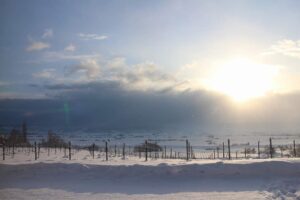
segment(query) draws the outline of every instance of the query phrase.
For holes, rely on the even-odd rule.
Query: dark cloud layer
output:
[[[55,96],[50,99],[38,100],[1,100],[0,109],[1,110],[0,119],[3,124],[12,124],[20,121],[24,119],[35,125],[52,126],[57,126],[64,127],[66,122],[66,114],[64,108],[67,104],[69,108],[69,116],[70,126],[74,126],[94,128],[113,129],[126,128],[124,129],[146,128],[158,128],[193,122],[198,123],[208,123],[208,119],[211,118],[215,111],[217,98],[210,94],[205,92],[181,92],[149,91],[135,91],[126,89],[116,82],[96,82],[92,83],[65,85],[64,84],[46,85],[45,88],[49,91],[55,91]]]
[[[187,126],[210,127],[238,126],[265,127],[271,127],[273,128],[285,126],[290,127],[298,127],[298,123],[300,119],[299,108],[297,103],[300,98],[299,94],[289,95],[275,95],[262,99],[253,102],[247,106],[237,106],[223,96],[206,91],[186,91],[178,92],[172,90],[168,91],[147,91],[129,90],[123,87],[117,82],[108,81],[104,82],[91,82],[83,84],[72,84],[68,85],[60,84],[43,86],[53,96],[49,99],[31,100],[0,100],[0,117],[1,125],[14,125],[25,119],[32,125],[50,128],[82,128],[99,130],[116,129],[152,129],[182,127]]]

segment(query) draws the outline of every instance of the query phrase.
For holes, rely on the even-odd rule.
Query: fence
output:
[[[273,145],[271,137],[268,144],[261,144],[259,140],[256,146],[247,146],[242,149],[231,144],[229,139],[221,144],[205,150],[193,145],[187,140],[182,143],[184,143],[183,148],[173,147],[170,145],[159,145],[151,141],[145,141],[138,145],[114,144],[113,144],[108,141],[104,141],[100,143],[93,143],[88,146],[73,145],[69,142],[62,145],[57,144],[47,145],[35,142],[32,144],[2,144],[2,160],[4,160],[8,157],[13,158],[18,154],[22,153],[37,160],[42,156],[59,155],[64,159],[76,160],[76,155],[83,151],[88,152],[88,156],[92,159],[97,159],[101,158],[107,161],[113,158],[120,158],[124,160],[128,158],[136,158],[147,161],[150,159],[182,159],[186,160],[209,159],[226,159],[230,160],[235,159],[247,159],[251,158],[258,159],[263,158],[296,157],[300,157],[300,144],[297,145],[295,139],[292,143],[284,145]]]

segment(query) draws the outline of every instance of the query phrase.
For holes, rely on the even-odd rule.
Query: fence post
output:
[[[2,146],[3,150],[2,148],[3,152],[3,160],[5,160],[5,144],[3,142],[3,148]]]
[[[149,160],[148,159],[148,143],[146,139],[145,141],[145,161]]]
[[[172,148],[171,146],[170,155],[170,159],[172,159]]]
[[[125,161],[125,143],[123,143],[123,147],[122,152],[123,158]]]
[[[69,160],[71,160],[71,142],[69,140]]]
[[[246,149],[245,147],[245,151],[244,154],[246,160]]]
[[[236,151],[236,160],[238,157],[238,151]]]
[[[296,144],[294,139],[293,143],[294,155],[295,158],[297,156],[296,151]]]
[[[258,158],[260,158],[260,141],[258,141]]]
[[[94,154],[95,148],[95,144],[93,142],[92,149],[92,156],[94,160]]]
[[[215,150],[213,150],[213,159],[215,159]]]
[[[189,158],[189,143],[187,139],[186,141],[186,159],[188,162]]]
[[[114,153],[115,153],[115,157],[116,157],[117,151],[117,146],[115,144]]]
[[[273,153],[272,140],[273,139],[269,138],[269,142],[270,142],[269,146],[270,150],[270,158],[273,158]]]
[[[106,161],[108,161],[108,145],[106,140],[105,143],[105,147],[106,157]]]
[[[231,159],[230,145],[230,139],[228,139],[228,148],[229,160]]]
[[[223,141],[223,160],[225,157],[225,145]]]
[[[217,147],[217,157],[219,160],[219,147]]]
[[[35,155],[35,160],[37,160],[37,145],[35,141],[34,145]]]

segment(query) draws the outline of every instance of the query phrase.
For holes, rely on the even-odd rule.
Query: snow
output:
[[[33,153],[26,152],[18,149],[15,155],[6,156],[6,160],[0,160],[0,199],[126,199],[231,199],[300,199],[300,158],[268,159],[226,160],[198,160],[188,161],[176,159],[151,159],[147,162],[131,155],[124,160],[120,157],[109,156],[109,161],[105,161],[105,155],[97,153],[94,160],[88,151],[82,150],[78,152],[74,151],[71,160],[64,156],[63,151],[57,150],[56,155],[52,149],[49,156],[46,149],[42,149],[39,159],[35,162]]]

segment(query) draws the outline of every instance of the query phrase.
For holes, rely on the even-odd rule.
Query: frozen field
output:
[[[72,155],[72,160],[68,160],[62,152],[52,153],[48,156],[43,155],[36,162],[33,156],[25,153],[18,153],[13,156],[8,156],[5,161],[0,160],[0,199],[99,199],[221,199],[300,199],[300,159],[282,159],[236,160],[232,161],[224,160],[204,160],[188,161],[171,159],[167,160],[160,159],[145,161],[136,157],[127,157],[124,161],[119,157],[109,157],[109,161],[105,161],[103,155],[96,155],[94,160],[88,151],[82,150]]]

